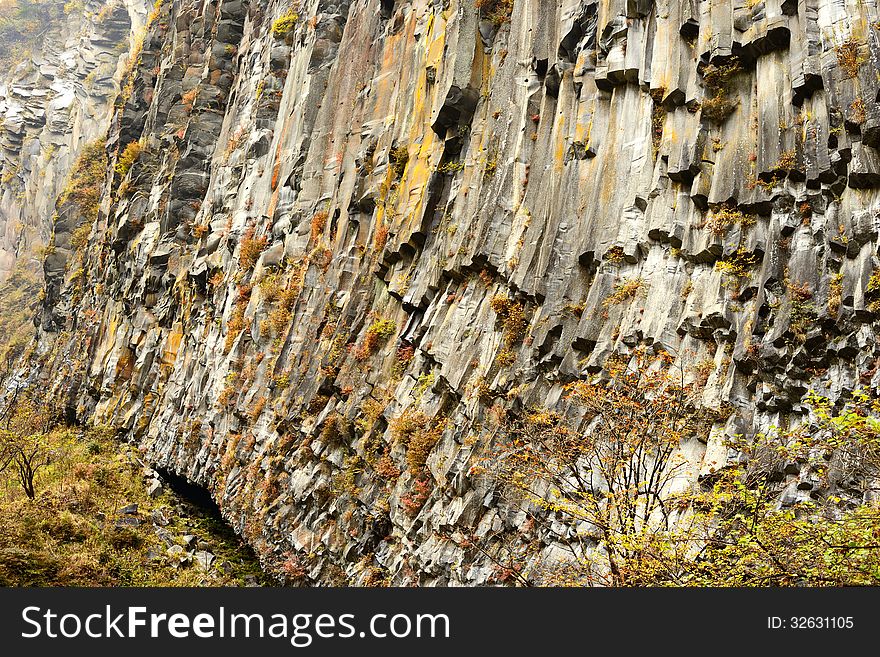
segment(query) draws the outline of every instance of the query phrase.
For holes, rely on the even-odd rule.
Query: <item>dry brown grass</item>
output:
[[[218,526],[217,520],[180,504],[181,500],[168,491],[153,499],[148,495],[135,448],[116,441],[110,431],[95,428],[83,432],[60,427],[46,434],[44,439],[53,456],[50,464],[37,473],[35,500],[29,500],[15,483],[9,469],[0,475],[0,586],[234,586],[243,584],[244,575],[255,575],[265,581],[254,558],[244,550],[228,528]],[[176,569],[169,558],[151,559],[152,554],[165,555],[166,545],[159,538],[150,519],[152,511],[160,511],[171,522],[166,528],[173,536],[196,534],[210,542],[213,553],[231,566],[227,573],[217,569],[205,574],[194,566]],[[138,519],[141,524],[120,524],[121,509],[130,504],[138,504],[137,514],[125,516]]]

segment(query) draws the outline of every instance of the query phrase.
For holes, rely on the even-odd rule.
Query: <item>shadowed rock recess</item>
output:
[[[562,406],[565,383],[600,373],[609,355],[638,347],[668,350],[692,380],[701,380],[704,406],[726,410],[710,432],[683,445],[694,479],[725,465],[724,438],[796,421],[810,388],[835,400],[855,388],[880,384],[878,226],[880,222],[880,15],[876,3],[826,0],[515,0],[511,3],[464,0],[166,0],[153,9],[118,3],[110,23],[92,24],[75,56],[49,52],[27,78],[0,84],[0,143],[5,173],[2,199],[0,269],[11,270],[10,247],[29,226],[50,241],[36,343],[14,381],[46,390],[80,420],[111,424],[140,446],[151,463],[210,490],[228,520],[257,550],[266,565],[313,584],[475,585],[493,582],[493,564],[449,537],[509,529],[532,541],[525,515],[507,506],[491,483],[471,474],[503,410]],[[72,166],[61,150],[43,171],[36,144],[81,144],[106,134],[107,163],[98,216],[77,253],[68,237],[83,221],[77,204],[55,200],[57,171]],[[57,73],[113,68],[89,48],[121,37],[133,33],[133,68],[95,76],[95,89]],[[409,453],[401,418],[429,436],[425,466]],[[522,315],[512,330],[496,312],[500,294]],[[792,482],[792,496],[810,496],[807,480]]]

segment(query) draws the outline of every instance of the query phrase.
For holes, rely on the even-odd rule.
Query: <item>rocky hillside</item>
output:
[[[722,411],[708,435],[695,435],[681,446],[693,479],[722,467],[729,456],[722,438],[797,421],[810,388],[835,399],[858,386],[880,384],[878,237],[880,221],[880,14],[875,3],[820,0],[597,2],[590,0],[159,0],[138,33],[135,3],[114,5],[108,19],[54,44],[68,44],[0,88],[4,166],[2,268],[9,272],[25,227],[52,232],[33,356],[15,380],[52,392],[72,418],[112,424],[154,463],[210,490],[229,522],[259,551],[267,567],[304,583],[483,584],[495,580],[492,564],[449,534],[518,533],[546,558],[556,549],[502,502],[491,484],[471,474],[500,413],[536,406],[562,409],[564,384],[601,373],[608,356],[641,346],[666,350],[703,391],[702,404]],[[112,63],[102,52],[130,29],[135,36],[130,70],[120,68],[120,92],[108,118]],[[60,194],[76,148],[107,128],[107,136],[73,168],[74,192],[103,179],[97,198]],[[808,497],[815,481],[796,470],[787,473],[789,500]]]
[[[138,0],[118,0],[105,4],[96,0],[80,3],[82,7],[65,9],[64,4],[46,0],[36,5],[46,7],[39,37],[34,39],[33,49],[21,59],[3,62],[12,66],[0,78],[0,175],[2,179],[0,202],[0,280],[5,280],[16,264],[34,255],[30,251],[49,242],[56,199],[63,190],[73,161],[84,144],[105,134],[118,90],[118,71],[125,65],[131,37],[146,14],[145,2]]]
[[[68,184],[68,173],[86,143],[105,136],[134,34],[143,26],[146,10],[145,0],[68,2],[53,0],[32,0],[28,2],[0,1],[0,142],[0,361],[4,374],[31,339],[27,326],[31,324],[38,299],[44,258],[48,257],[46,268],[54,269],[51,243],[55,232],[56,200]]]

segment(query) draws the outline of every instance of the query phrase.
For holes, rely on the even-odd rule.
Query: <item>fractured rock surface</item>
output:
[[[39,357],[29,376],[64,398],[72,414],[113,424],[142,447],[150,461],[211,490],[226,516],[272,566],[285,563],[304,582],[365,584],[378,576],[396,584],[482,584],[493,581],[493,568],[448,538],[452,532],[527,531],[488,483],[469,474],[488,442],[498,409],[563,406],[564,383],[600,373],[608,356],[640,345],[670,351],[689,376],[705,380],[704,405],[733,408],[731,416],[683,447],[695,478],[725,464],[722,437],[798,421],[809,388],[836,398],[861,385],[878,385],[877,241],[880,218],[880,15],[875,4],[818,0],[623,2],[515,0],[509,20],[496,25],[466,0],[305,0],[289,29],[277,23],[291,3],[232,0],[182,0],[163,4],[149,22],[129,94],[113,115],[108,143],[119,149],[138,141],[143,149],[128,170],[111,163],[100,218],[92,231],[81,274],[56,276],[40,318]],[[25,104],[11,88],[0,87],[3,153],[21,151],[28,126],[62,126],[65,92]],[[415,470],[392,426],[407,413],[441,429],[422,472]],[[522,335],[512,339],[491,304],[502,294],[523,313]]]
[[[115,0],[109,3],[87,0],[81,8],[66,13],[60,5],[55,8],[56,15],[45,27],[39,47],[11,70],[0,72],[0,234],[0,282],[5,280],[15,267],[38,262],[40,249],[49,245],[53,238],[56,200],[65,187],[68,172],[85,144],[105,134],[118,90],[119,71],[124,65],[132,32],[143,23],[146,12],[146,0]]]

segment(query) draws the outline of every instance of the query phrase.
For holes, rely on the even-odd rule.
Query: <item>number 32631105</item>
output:
[[[768,629],[850,629],[854,627],[854,620],[852,616],[845,617],[841,616],[835,617],[826,616],[822,617],[797,616],[789,618],[773,617],[768,617]]]

